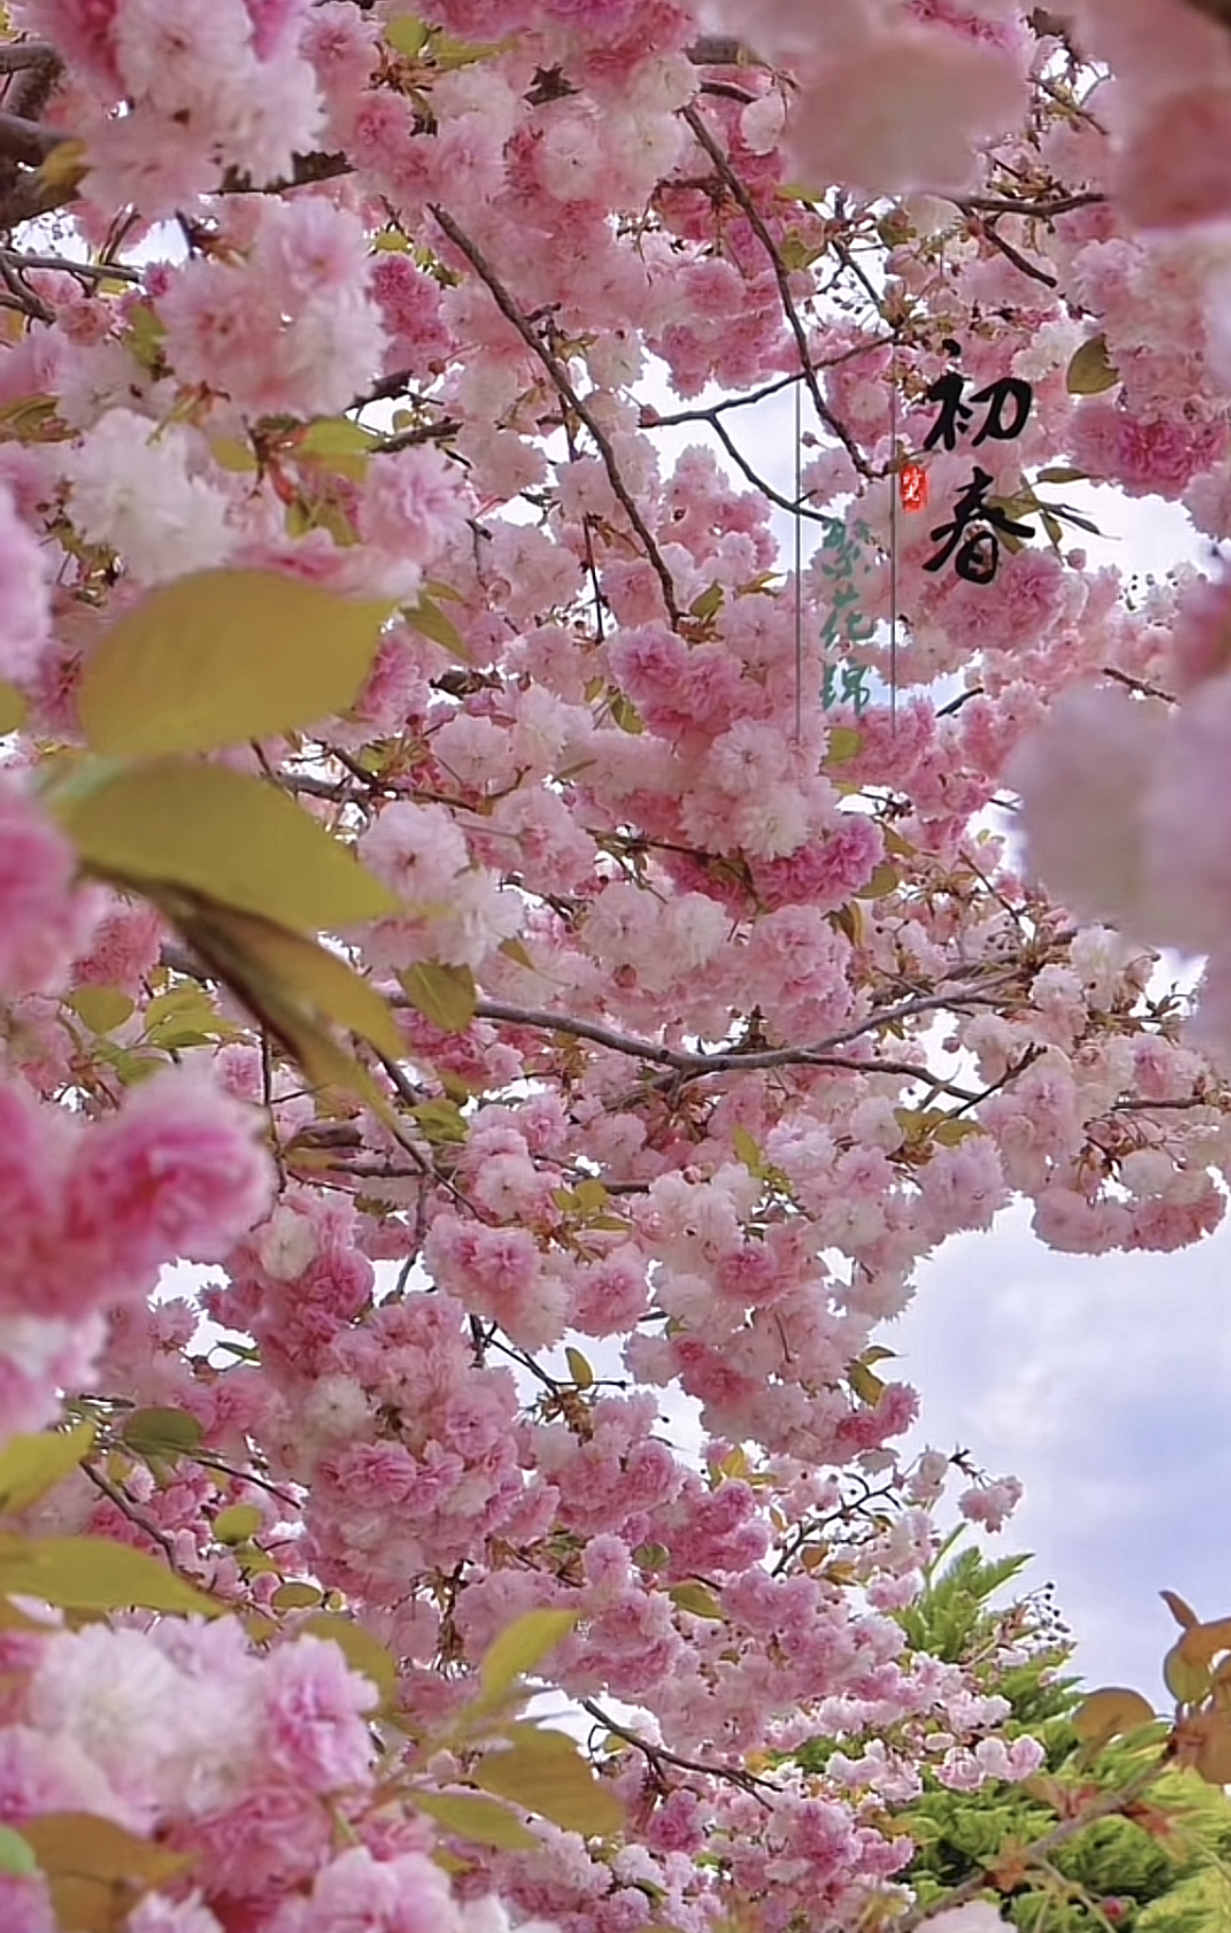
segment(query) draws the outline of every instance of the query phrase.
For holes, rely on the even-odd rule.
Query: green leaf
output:
[[[1084,1741],[1101,1744],[1154,1721],[1154,1711],[1142,1694],[1130,1688],[1108,1687],[1091,1692],[1076,1709],[1071,1722],[1078,1737]]]
[[[495,1800],[478,1794],[426,1793],[417,1790],[409,1795],[415,1808],[433,1819],[457,1836],[477,1844],[508,1850],[534,1850],[541,1844],[509,1808]]]
[[[210,448],[214,460],[225,472],[237,474],[248,474],[256,472],[259,467],[257,459],[249,444],[237,439],[221,437],[211,441]]]
[[[321,1592],[318,1587],[295,1580],[290,1580],[280,1585],[272,1594],[270,1602],[272,1608],[281,1611],[311,1608],[321,1603]]]
[[[39,1869],[47,1876],[58,1928],[64,1933],[119,1933],[128,1922],[133,1890],[139,1893],[175,1881],[193,1866],[193,1858],[135,1836],[108,1819],[84,1813],[48,1813],[23,1822],[21,1835],[33,1852]]]
[[[239,1545],[249,1541],[263,1524],[263,1515],[258,1506],[251,1504],[237,1504],[228,1507],[218,1513],[213,1524],[213,1534],[218,1541],[228,1545]]]
[[[500,942],[498,951],[518,965],[532,972],[536,971],[533,960],[522,942],[514,936]]]
[[[382,1706],[389,1706],[393,1700],[397,1684],[397,1665],[389,1651],[367,1630],[347,1617],[322,1611],[312,1616],[297,1628],[296,1635],[309,1634],[334,1642],[342,1652],[349,1666],[374,1684],[380,1696]]]
[[[575,1628],[578,1615],[573,1612],[543,1609],[529,1612],[519,1618],[497,1636],[484,1655],[480,1668],[484,1706],[498,1700],[518,1679],[531,1670]]]
[[[96,1433],[95,1424],[87,1422],[67,1431],[9,1437],[0,1451],[0,1514],[9,1514],[26,1509],[78,1468],[93,1448]]]
[[[23,1835],[7,1825],[0,1825],[0,1874],[18,1877],[27,1877],[38,1871],[37,1857],[29,1842]]]
[[[165,1563],[137,1550],[101,1537],[82,1536],[43,1538],[0,1537],[0,1592],[27,1596],[66,1609],[111,1611],[135,1607],[160,1611],[216,1617],[222,1613],[222,1605],[169,1570]]]
[[[573,1192],[573,1200],[578,1211],[584,1214],[592,1214],[600,1212],[609,1205],[610,1198],[606,1187],[597,1177],[587,1176],[578,1182]]]
[[[865,1362],[857,1360],[848,1365],[847,1380],[854,1395],[869,1407],[875,1407],[885,1392],[886,1384]]]
[[[27,702],[23,694],[8,681],[0,680],[0,736],[10,734],[20,729],[25,719],[27,708]]]
[[[641,1569],[651,1571],[661,1571],[666,1569],[670,1560],[669,1550],[663,1545],[651,1541],[640,1545],[633,1550],[632,1559]]]
[[[485,1756],[473,1775],[482,1788],[509,1800],[567,1830],[593,1836],[618,1832],[624,1823],[622,1806],[610,1788],[599,1782],[573,1742],[560,1733],[541,1733],[535,1743],[523,1739],[508,1749]]]
[[[177,906],[177,923],[195,951],[235,991],[269,1033],[297,1063],[310,1084],[353,1094],[385,1121],[396,1125],[388,1100],[367,1071],[331,1034],[328,1023],[334,1019],[375,1038],[377,1046],[394,1037],[382,1030],[391,1017],[378,997],[345,963],[309,939],[229,908],[202,901]],[[322,1013],[323,999],[335,1012]],[[399,1035],[395,1054],[402,1051]]]
[[[380,447],[380,435],[345,417],[318,420],[294,438],[294,449],[297,456],[326,458],[363,456]]]
[[[750,1173],[757,1177],[761,1174],[764,1164],[762,1152],[751,1134],[744,1128],[738,1124],[733,1127],[731,1135],[733,1151]]]
[[[313,940],[263,918],[223,908],[205,916],[210,929],[206,942],[215,958],[221,945],[240,991],[249,988],[271,995],[305,1015],[338,1025],[366,1040],[391,1059],[399,1059],[405,1049],[392,1008],[343,958]]]
[[[389,46],[399,53],[409,58],[414,58],[422,52],[429,38],[429,30],[426,22],[417,16],[407,14],[396,16],[384,24],[384,37]]]
[[[890,862],[884,860],[875,869],[868,881],[857,890],[856,897],[860,899],[874,899],[884,897],[897,890],[901,883],[899,874]]]
[[[87,985],[76,990],[68,996],[66,1003],[93,1033],[102,1035],[112,1032],[130,1018],[134,1010],[134,1001],[119,989],[111,987]]]
[[[98,753],[126,757],[205,751],[299,729],[349,709],[361,690],[375,658],[390,605],[352,601],[289,576],[255,570],[223,570],[190,575],[154,589],[112,626],[85,664],[76,704],[86,742]],[[306,436],[337,426],[317,425]]]
[[[1048,483],[1062,483],[1087,480],[1087,473],[1079,469],[1064,465],[1047,467],[1039,471],[1036,480]]]
[[[933,1138],[937,1144],[944,1146],[956,1146],[966,1139],[986,1132],[976,1121],[965,1118],[958,1119],[947,1118],[934,1128]]]
[[[826,744],[825,765],[834,765],[848,761],[858,755],[863,741],[863,733],[855,727],[845,726],[834,726],[829,729]]]
[[[699,1582],[688,1581],[671,1587],[667,1594],[674,1605],[678,1608],[700,1618],[725,1622],[725,1614],[711,1591]]]
[[[411,1115],[431,1145],[458,1145],[466,1143],[469,1131],[466,1119],[455,1102],[445,1099],[434,1099],[417,1105],[411,1109]]]
[[[398,978],[411,1004],[443,1033],[462,1033],[470,1026],[475,1014],[477,992],[470,968],[434,962],[419,962],[400,972]]]
[[[1070,395],[1089,396],[1102,393],[1116,386],[1120,380],[1119,373],[1109,359],[1105,335],[1099,334],[1089,339],[1080,346],[1070,361],[1066,375],[1066,386]]]
[[[579,1350],[571,1346],[566,1348],[566,1358],[571,1376],[576,1387],[580,1390],[586,1390],[593,1387],[595,1379],[593,1368],[584,1354]]]
[[[442,648],[457,660],[469,665],[470,657],[463,635],[455,624],[431,597],[422,595],[414,607],[405,607],[404,614],[407,622],[422,635]]]
[[[103,770],[94,785],[69,786],[51,801],[87,868],[113,883],[143,891],[187,889],[301,932],[340,928],[401,911],[399,901],[317,822],[274,786],[226,767],[162,759],[114,773]]]
[[[127,1416],[120,1431],[121,1439],[127,1448],[139,1456],[172,1459],[194,1453],[202,1444],[204,1432],[197,1418],[189,1413],[169,1407],[152,1407],[134,1411]]]
[[[721,583],[714,582],[692,602],[689,608],[689,615],[703,622],[711,621],[722,607],[725,599],[725,591]]]

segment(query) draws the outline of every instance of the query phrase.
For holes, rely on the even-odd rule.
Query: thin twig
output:
[[[643,1754],[651,1764],[659,1762],[709,1778],[722,1780],[736,1785],[768,1805],[758,1788],[777,1790],[770,1781],[736,1767],[725,1767],[683,1757],[664,1747],[649,1742],[615,1720],[593,1701],[584,1698],[579,1701],[583,1709],[612,1735],[621,1739]]]
[[[789,275],[777,245],[751,195],[695,108],[690,105],[680,110],[680,114],[710,158],[766,251],[777,283],[785,315],[799,350],[802,372],[819,420],[842,444],[858,471],[866,477],[871,477],[872,471],[865,457],[850,434],[825,403],[812,364],[805,330],[796,310],[790,288]]]
[[[677,604],[672,578],[660,551],[622,477],[609,438],[584,400],[578,395],[563,364],[536,331],[477,246],[439,204],[431,204],[429,211],[440,227],[470,263],[488,289],[497,306],[542,363],[563,400],[588,431],[599,452],[612,489],[642,545],[660,583],[664,601],[672,625],[678,627],[682,614]]]
[[[179,1573],[174,1543],[170,1536],[159,1526],[149,1519],[119,1486],[112,1483],[94,1464],[87,1460],[80,1466],[87,1479],[136,1527],[147,1537],[161,1548],[172,1569]]]

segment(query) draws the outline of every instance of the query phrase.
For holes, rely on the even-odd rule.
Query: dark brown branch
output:
[[[0,156],[37,168],[67,138],[62,131],[43,127],[39,123],[5,110],[0,110]]]
[[[981,232],[984,238],[1015,267],[1024,274],[1052,288],[1058,287],[1058,278],[1032,263],[1001,235],[994,218],[981,223]]]
[[[803,376],[818,418],[830,433],[842,444],[858,471],[867,478],[872,474],[869,464],[846,428],[834,415],[823,398],[811,359],[805,330],[794,305],[787,268],[775,241],[746,186],[740,179],[694,106],[687,106],[680,110],[681,115],[713,163],[768,255],[778,287],[784,313],[798,348]]]
[[[563,401],[588,431],[599,452],[612,489],[642,545],[660,583],[665,606],[673,626],[678,626],[682,615],[676,601],[672,578],[658,547],[622,477],[609,438],[583,399],[578,395],[562,363],[534,328],[475,244],[440,205],[431,205],[429,211],[444,233],[463,254],[485,284],[498,308],[542,363]]]

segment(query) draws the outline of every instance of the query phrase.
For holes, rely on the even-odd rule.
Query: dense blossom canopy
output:
[[[1176,1250],[1218,1225],[1231,1155],[1230,588],[1187,567],[1143,589],[1087,558],[1075,481],[1180,503],[1211,540],[1231,532],[1231,32],[1188,0],[1075,0],[1054,12],[993,0],[436,0],[422,19],[389,0],[11,0],[0,50],[0,673],[7,755],[0,785],[0,1921],[8,1933],[488,1933],[549,1921],[569,1933],[852,1932],[908,1911],[910,1844],[889,1813],[935,1779],[959,1791],[1033,1774],[1041,1749],[999,1736],[1001,1653],[957,1666],[908,1647],[901,1619],[934,1555],[940,1497],[995,1531],[1020,1491],[940,1450],[901,1457],[917,1395],[891,1378],[881,1324],[903,1311],[920,1261],[1023,1196],[1040,1239],[1060,1251]],[[1167,945],[1210,956],[1196,1028],[1156,972]],[[969,1898],[931,1924],[984,1933],[997,1909]],[[820,1775],[793,1756],[819,1734],[842,1743]],[[800,467],[770,448],[798,404]]]

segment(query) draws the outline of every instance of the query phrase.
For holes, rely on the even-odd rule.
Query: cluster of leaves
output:
[[[1169,1772],[1149,1784],[1147,1796],[1084,1826],[1049,1852],[1044,1866],[1021,1856],[1079,1809],[1130,1790],[1156,1764],[1163,1727],[1144,1706],[1144,1725],[1129,1738],[1101,1744],[1098,1731],[1099,1693],[1083,1701],[1078,1678],[1066,1673],[1074,1643],[1052,1613],[1046,1593],[997,1607],[991,1601],[1023,1568],[1028,1558],[989,1559],[969,1548],[932,1576],[925,1592],[899,1616],[913,1648],[971,1668],[1011,1705],[1005,1736],[1031,1734],[1047,1754],[1037,1776],[1021,1788],[994,1780],[976,1793],[955,1793],[929,1778],[929,1790],[898,1818],[918,1847],[908,1877],[923,1905],[939,1904],[955,1889],[986,1873],[1010,1924],[1027,1933],[1084,1933],[1095,1927],[1123,1929],[1123,1933],[1215,1933],[1231,1916],[1231,1807],[1223,1793],[1185,1771]],[[1027,1654],[1005,1665],[1005,1652]]]

